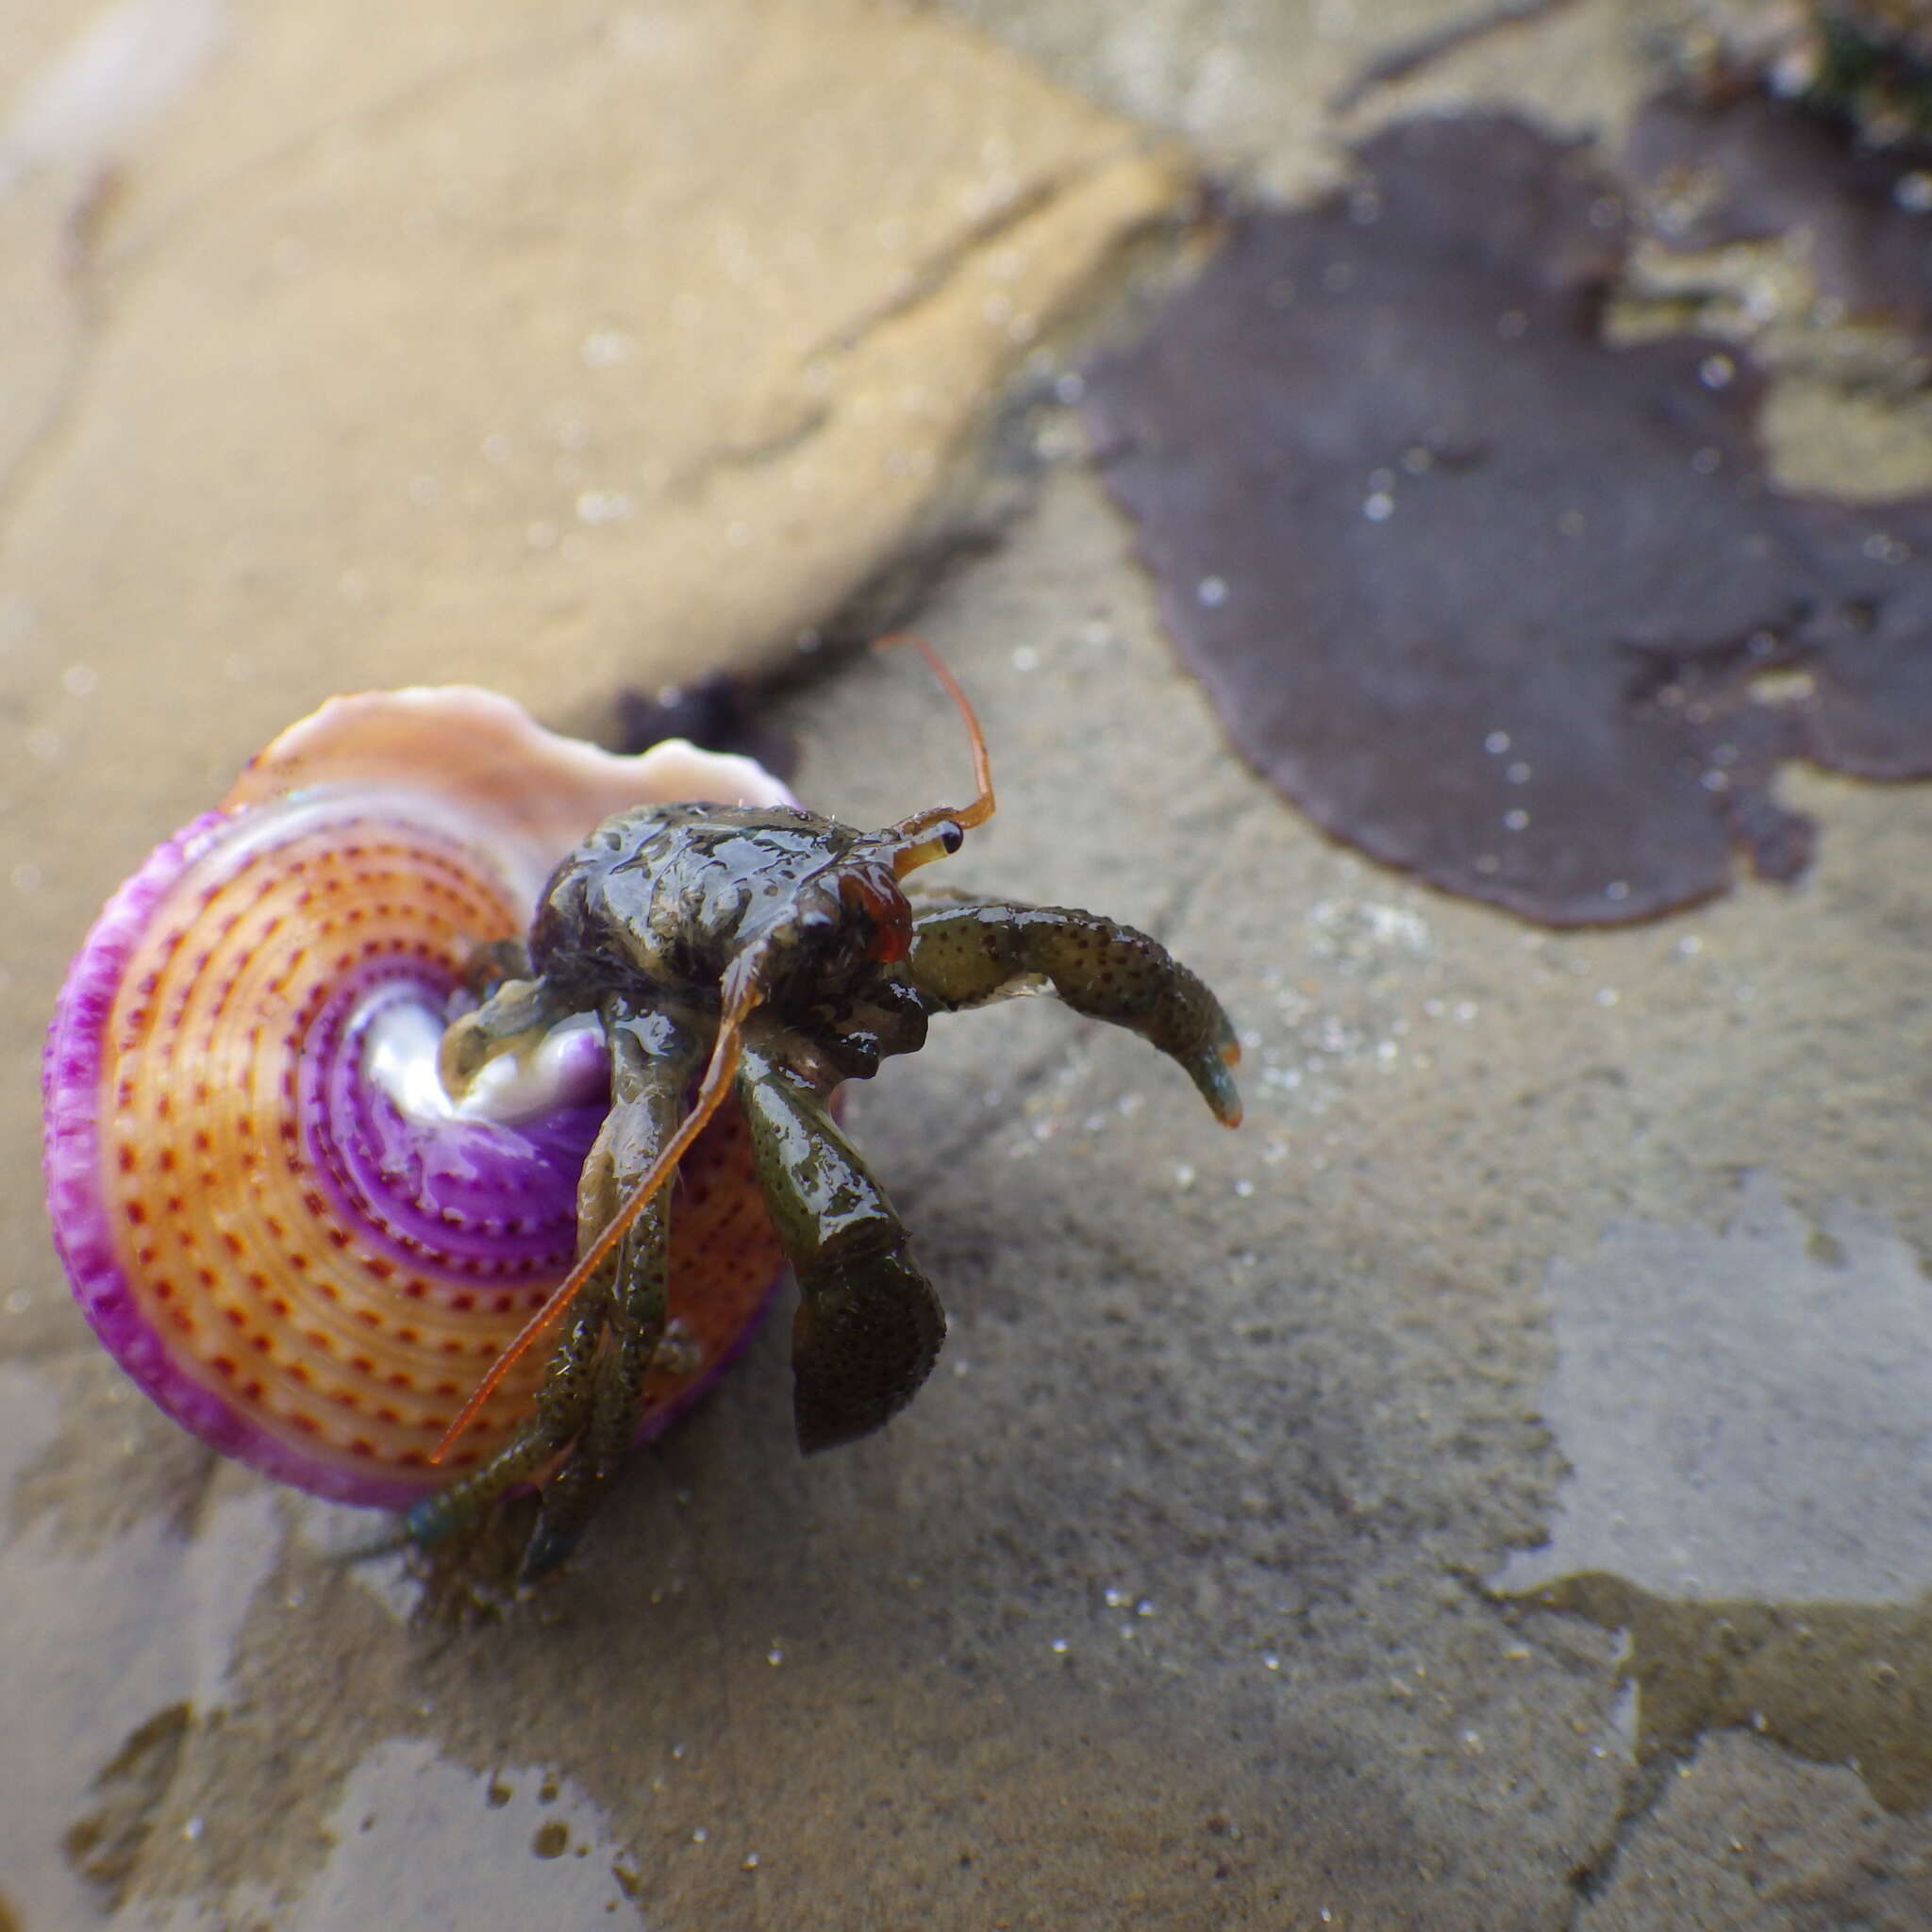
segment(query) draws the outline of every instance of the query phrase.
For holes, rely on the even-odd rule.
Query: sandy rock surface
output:
[[[214,1462],[137,1396],[84,1332],[47,1249],[33,1176],[38,1037],[64,958],[112,884],[275,728],[338,684],[466,675],[506,684],[558,724],[604,725],[613,691],[792,647],[963,489],[990,394],[1190,179],[1174,145],[1281,192],[1318,186],[1364,116],[1498,99],[1612,134],[1640,93],[1655,6],[1580,0],[1474,33],[1476,4],[1086,7],[605,6],[389,8],[139,0],[107,17],[142,50],[108,115],[69,62],[92,8],[0,8],[0,671],[5,686],[11,1271],[0,1290],[0,1928],[334,1926],[956,1927],[1916,1927],[1932,1920],[1920,1710],[1932,1692],[1923,1484],[1890,1474],[1869,1520],[1806,1457],[1845,1457],[1863,1407],[1887,1455],[1913,1452],[1912,1412],[1870,1348],[1822,1346],[1835,1297],[1921,1360],[1932,1324],[1924,1041],[1932,793],[1797,775],[1789,794],[1825,824],[1815,872],[1651,927],[1553,936],[1421,889],[1330,845],[1235,760],[1160,633],[1154,595],[1059,408],[1025,417],[1027,503],[997,548],[951,575],[920,616],[984,711],[1001,811],[946,871],[1011,896],[1094,906],[1156,931],[1219,990],[1244,1032],[1247,1124],[1231,1136],[1142,1044],[1032,1001],[953,1020],[850,1104],[953,1319],[935,1379],[885,1433],[806,1464],[793,1449],[782,1321],[702,1409],[638,1461],[566,1575],[506,1624],[420,1631],[402,1565],[337,1560],[368,1525]],[[850,658],[789,691],[804,796],[862,824],[965,789],[958,724],[912,660]],[[1750,1607],[1696,1621],[1694,1656],[1633,1651],[1563,1570],[1626,1564],[1618,1585]],[[1761,1378],[1744,1392],[1646,1334],[1626,1356],[1606,1305],[1726,1353]],[[1440,41],[1338,118],[1324,105],[1371,61]],[[1766,1397],[1768,1322],[1796,1336],[1784,1406]],[[1848,1669],[1864,1738],[1813,1722]],[[1726,1699],[1751,1621],[1758,1705]]]

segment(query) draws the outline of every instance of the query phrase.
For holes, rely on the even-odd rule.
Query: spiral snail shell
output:
[[[220,806],[160,845],[109,901],[69,970],[43,1060],[46,1182],[56,1243],[88,1321],[120,1363],[159,1406],[209,1444],[279,1479],[338,1501],[399,1508],[444,1487],[491,1453],[527,1412],[544,1363],[534,1355],[505,1378],[451,1457],[432,1469],[429,1455],[473,1389],[572,1263],[577,1174],[606,1108],[607,1061],[594,1020],[558,1028],[453,1106],[436,1074],[436,1043],[479,947],[522,933],[549,872],[594,825],[628,806],[692,799],[776,806],[790,797],[759,766],[673,741],[625,758],[546,732],[507,698],[458,686],[335,698],[256,758]],[[641,1427],[647,1434],[702,1391],[751,1332],[783,1263],[752,1174],[744,1123],[725,1109],[680,1168],[672,1248],[672,1330],[648,1380]]]

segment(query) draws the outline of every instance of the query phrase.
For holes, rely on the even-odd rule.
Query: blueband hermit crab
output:
[[[224,804],[160,847],[107,907],[68,974],[45,1056],[46,1173],[57,1244],[92,1326],[160,1406],[218,1448],[324,1496],[405,1509],[408,1534],[428,1543],[476,1523],[508,1489],[538,1484],[542,1498],[522,1572],[540,1576],[565,1557],[626,1449],[692,1400],[743,1343],[787,1261],[801,1289],[792,1335],[797,1437],[811,1451],[874,1430],[909,1399],[933,1366],[945,1319],[888,1201],[830,1111],[837,1086],[923,1044],[929,1017],[1038,990],[1141,1034],[1179,1062],[1222,1121],[1238,1123],[1234,1034],[1211,992],[1150,937],[1091,913],[961,895],[908,898],[900,882],[993,812],[988,757],[970,705],[935,659],[972,733],[977,796],[868,833],[801,809],[759,768],[672,741],[626,760],[544,733],[507,700],[460,687],[336,699],[258,757]]]

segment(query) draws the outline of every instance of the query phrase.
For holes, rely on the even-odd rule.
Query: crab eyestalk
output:
[[[962,845],[965,831],[988,822],[996,809],[987,744],[976,712],[951,670],[927,641],[914,633],[904,633],[880,641],[882,649],[908,642],[920,651],[957,708],[966,726],[974,762],[976,796],[964,808],[933,807],[902,821],[885,836],[895,844],[893,865],[899,877],[918,867],[956,853]]]

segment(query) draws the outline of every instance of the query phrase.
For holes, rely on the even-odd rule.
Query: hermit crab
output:
[[[792,1335],[795,1431],[808,1452],[874,1431],[908,1401],[935,1362],[945,1316],[883,1191],[835,1118],[836,1090],[924,1043],[929,1018],[1035,991],[1141,1034],[1180,1064],[1221,1121],[1238,1124],[1234,1033],[1212,993],[1151,937],[1090,912],[907,887],[908,874],[954,851],[995,808],[987,749],[970,703],[934,657],[972,740],[976,795],[867,832],[801,808],[758,767],[673,741],[625,759],[545,733],[506,699],[461,687],[338,698],[264,750],[220,806],[162,845],[108,905],[67,976],[44,1055],[45,1168],[56,1244],[95,1332],[146,1391],[196,1435],[281,1479],[337,1500],[401,1509],[408,1535],[426,1545],[475,1528],[512,1489],[541,1491],[521,1575],[541,1577],[567,1556],[627,1451],[692,1401],[744,1343],[787,1263],[799,1284]]]

